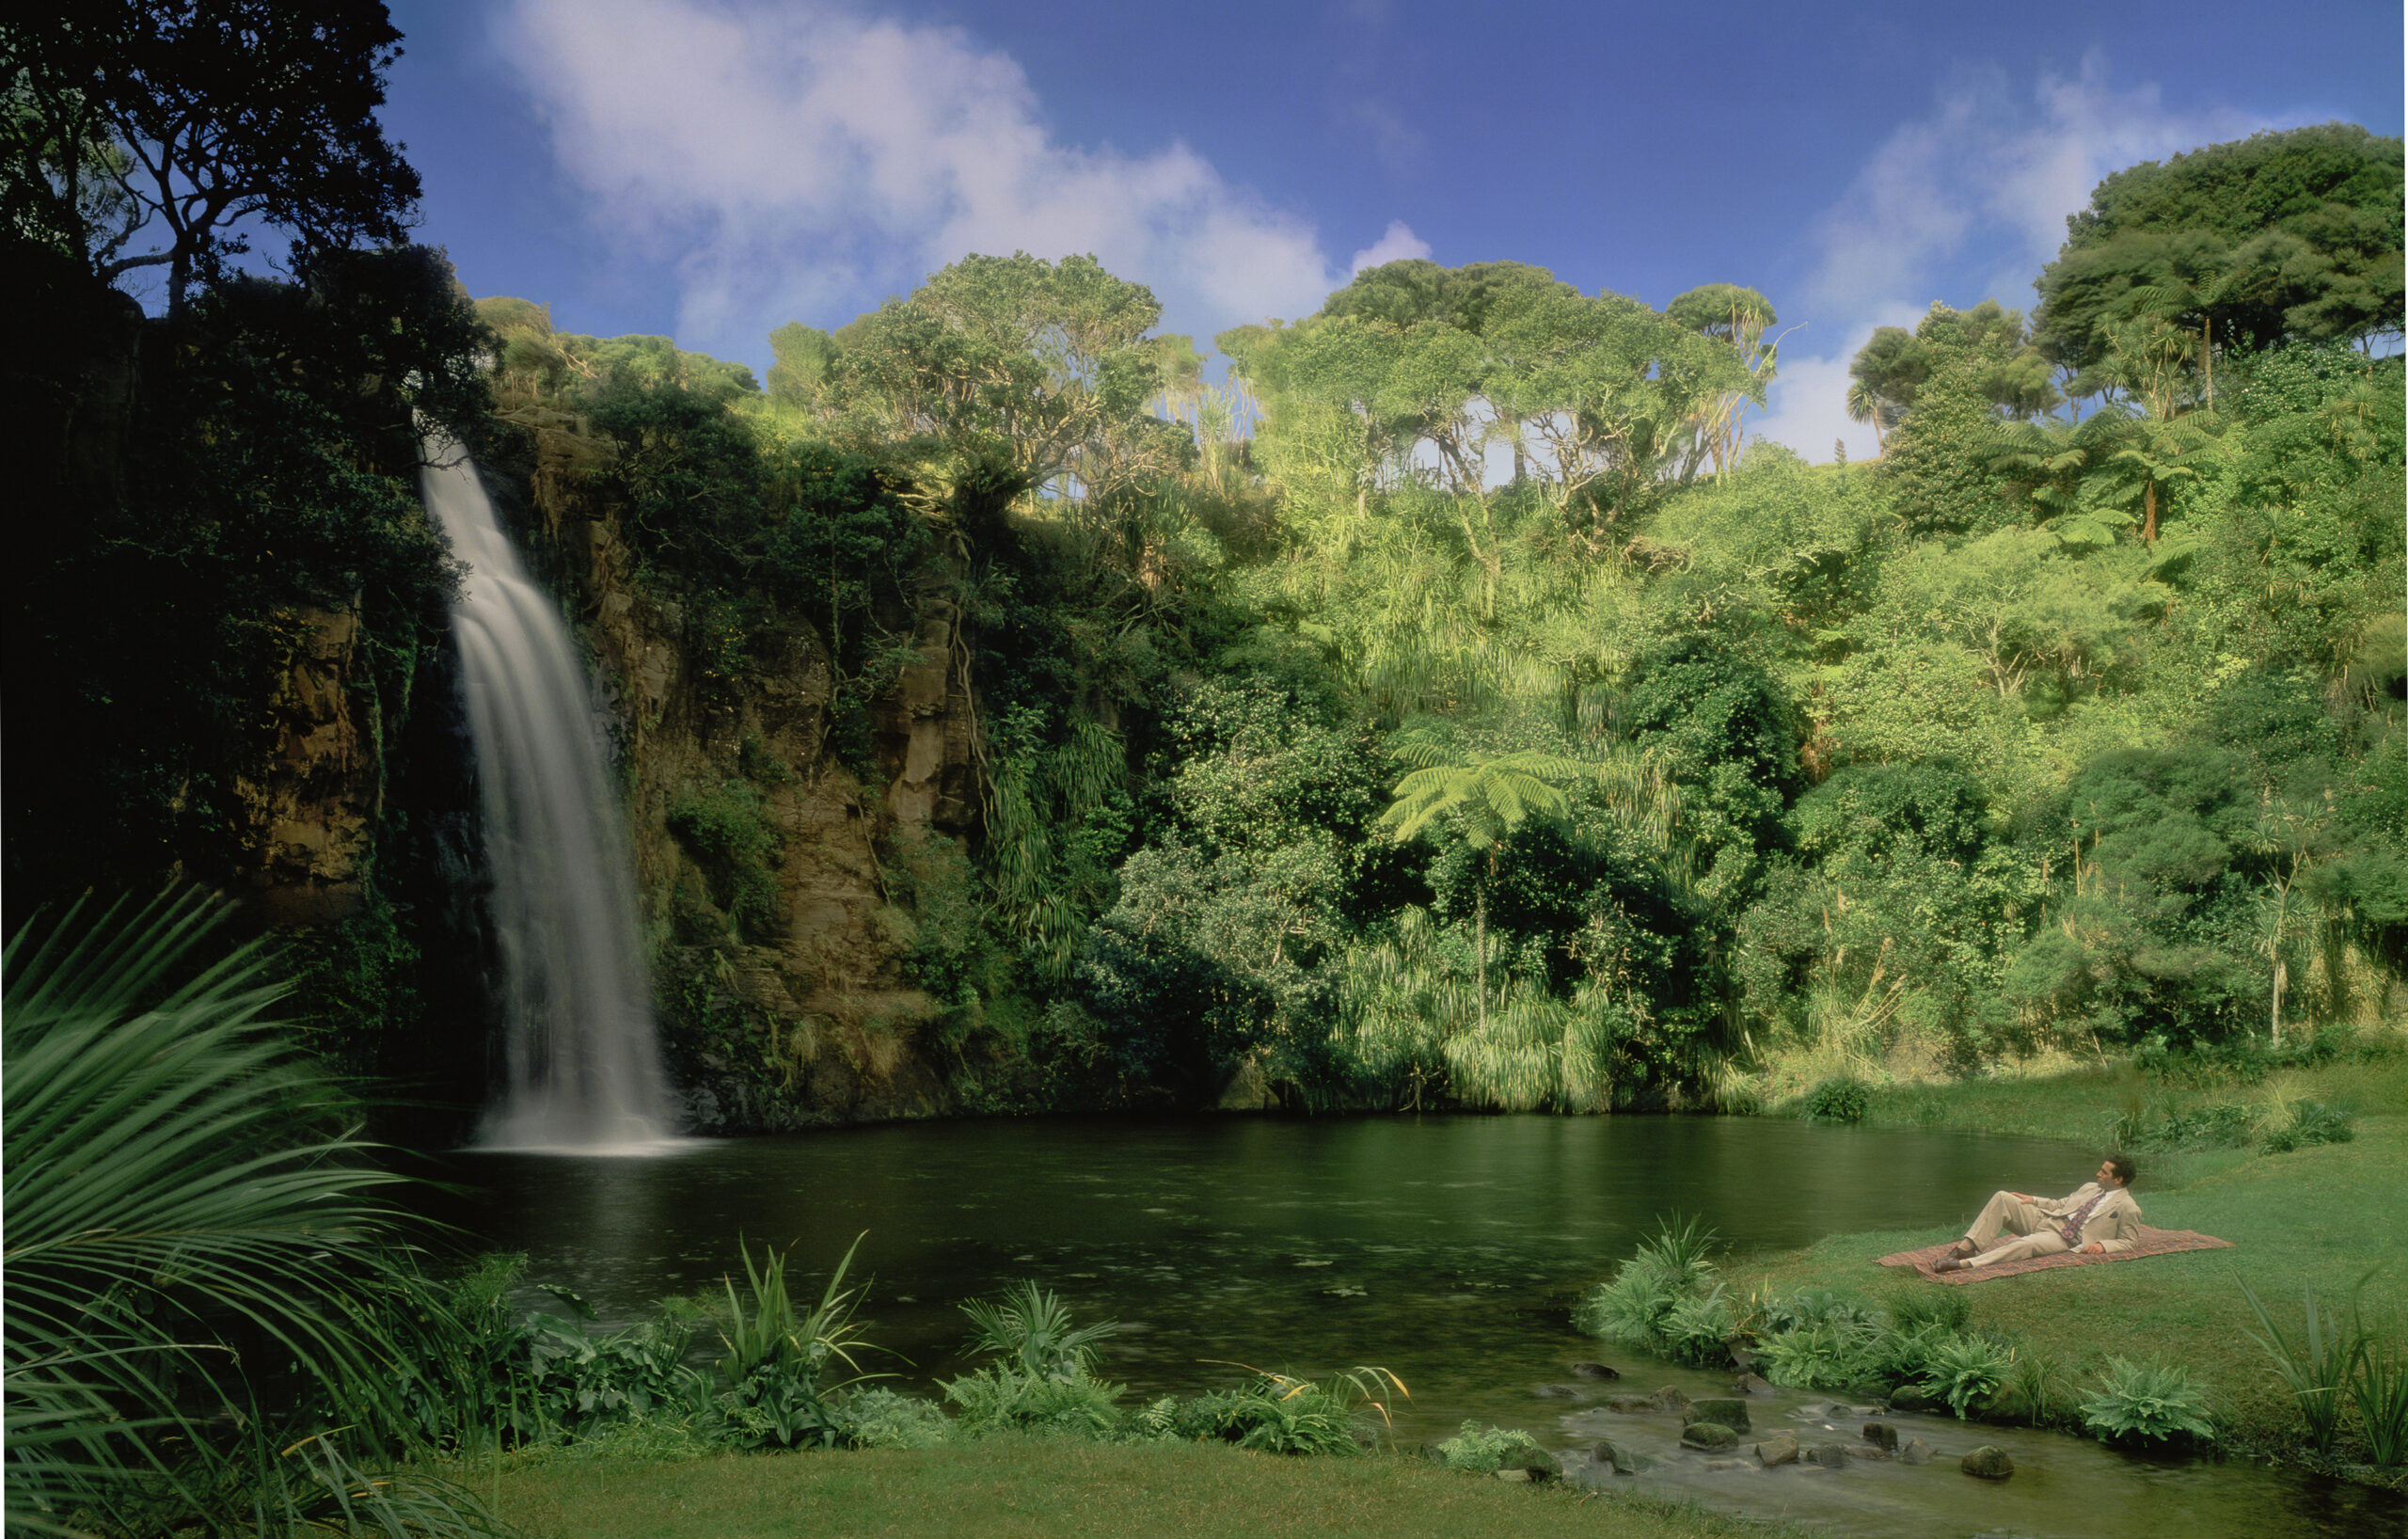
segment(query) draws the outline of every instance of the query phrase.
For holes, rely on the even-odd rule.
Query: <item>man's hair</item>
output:
[[[2137,1166],[2131,1158],[2122,1153],[2108,1156],[2107,1163],[2114,1173],[2123,1185],[2129,1187],[2136,1178]]]

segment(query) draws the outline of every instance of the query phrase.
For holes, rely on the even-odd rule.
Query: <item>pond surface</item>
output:
[[[2399,1526],[2398,1500],[2241,1465],[2134,1460],[2070,1436],[2017,1436],[2017,1479],[1994,1489],[1958,1474],[1953,1454],[2010,1435],[1902,1418],[1952,1456],[1921,1468],[1859,1463],[1837,1471],[1719,1469],[1672,1448],[1676,1420],[1616,1417],[1598,1407],[1605,1392],[1681,1384],[1692,1396],[1719,1391],[1728,1377],[1649,1363],[1570,1329],[1570,1308],[1668,1214],[1698,1214],[1741,1254],[1798,1246],[1835,1231],[1958,1223],[1996,1188],[2067,1190],[2087,1177],[2097,1151],[2057,1141],[1923,1130],[1842,1128],[1775,1119],[1687,1117],[1291,1119],[1244,1118],[920,1123],[699,1144],[656,1159],[460,1153],[435,1172],[464,1189],[423,1205],[482,1245],[529,1251],[533,1279],[576,1287],[614,1325],[642,1317],[662,1295],[713,1289],[737,1266],[737,1237],[788,1245],[796,1293],[810,1293],[863,1230],[855,1274],[876,1278],[864,1317],[906,1388],[963,1372],[961,1302],[1031,1277],[1062,1295],[1077,1321],[1119,1320],[1103,1368],[1140,1397],[1235,1385],[1243,1364],[1316,1377],[1358,1363],[1392,1369],[1411,1388],[1395,1430],[1405,1446],[1451,1435],[1465,1417],[1525,1428],[1559,1451],[1611,1435],[1658,1457],[1637,1483],[1735,1511],[1793,1516],[1848,1534],[2091,1534],[2188,1526],[2191,1539],[2271,1533],[2364,1533]],[[1828,1398],[1787,1391],[1755,1404],[1759,1427],[1820,1428]],[[1620,1364],[1630,1382],[1604,1386],[1569,1373],[1581,1358]],[[1853,1442],[1863,1418],[1832,1421]]]

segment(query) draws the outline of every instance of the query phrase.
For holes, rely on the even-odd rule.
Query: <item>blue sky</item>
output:
[[[2031,303],[2030,280],[2105,171],[2262,129],[2338,119],[2401,133],[2403,17],[2397,0],[2073,7],[1547,4],[1315,0],[1196,8],[1118,0],[982,0],[874,6],[840,0],[401,0],[390,8],[406,39],[385,119],[425,180],[421,239],[448,247],[471,292],[547,301],[564,330],[673,334],[682,345],[766,366],[768,330],[791,318],[832,328],[969,251],[1091,252],[1164,299],[1167,327],[1199,336],[1243,321],[1307,314],[1359,263],[1399,255],[1533,262],[1586,290],[1611,289],[1659,305],[1700,282],[1735,281],[1766,292],[1789,330],[1765,434],[1824,460],[1839,436],[1861,456],[1874,445],[1842,410],[1846,359],[1877,324],[1910,323],[1931,301]]]

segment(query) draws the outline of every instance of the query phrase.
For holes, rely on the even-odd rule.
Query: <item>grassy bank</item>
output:
[[[2004,1278],[1970,1287],[1974,1325],[2008,1331],[2058,1371],[2045,1414],[2065,1420],[2110,1355],[2142,1358],[2162,1353],[2201,1381],[2227,1448],[2308,1460],[2297,1410],[2248,1333],[2258,1326],[2238,1283],[2245,1279],[2295,1338],[2303,1325],[2302,1288],[2313,1286],[2321,1304],[2345,1307],[2354,1287],[2371,1273],[2362,1299],[2377,1314],[2408,1304],[2408,1058],[2391,1055],[2281,1071],[2254,1082],[2169,1081],[2123,1067],[2083,1068],[2057,1075],[1873,1090],[1868,1120],[2070,1137],[2109,1146],[2122,1117],[2162,1120],[2164,1111],[2225,1103],[2268,1109],[2313,1100],[2355,1113],[2355,1139],[2276,1153],[2256,1149],[2144,1151],[2136,1193],[2152,1226],[2200,1230],[2232,1241],[2238,1247]],[[1876,1271],[1872,1257],[1949,1238],[1951,1230],[1877,1230],[1831,1236],[1811,1247],[1735,1269],[1743,1289],[1829,1288],[1871,1296],[1933,1285]],[[2345,1429],[2337,1463],[2365,1457]],[[2068,1169],[2067,1187],[2087,1171]]]
[[[627,1459],[553,1460],[506,1468],[499,1486],[502,1514],[534,1539],[769,1539],[794,1535],[984,1539],[1161,1533],[1257,1539],[1347,1532],[1442,1533],[1465,1539],[1593,1534],[1621,1539],[1703,1539],[1779,1531],[1623,1494],[1518,1484],[1441,1469],[1414,1457],[1291,1459],[1199,1444],[1105,1445],[1081,1441],[1003,1436],[935,1450],[710,1457],[668,1461]]]

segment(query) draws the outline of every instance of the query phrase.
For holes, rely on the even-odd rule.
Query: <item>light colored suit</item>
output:
[[[2138,1238],[2143,1212],[2127,1188],[2102,1188],[2097,1182],[2087,1182],[2064,1198],[2026,1202],[2011,1192],[1996,1192],[1966,1234],[1979,1248],[2004,1231],[2020,1237],[1980,1252],[1968,1260],[1968,1266],[1988,1265],[2062,1252],[2069,1248],[2060,1231],[2062,1224],[2098,1198],[2085,1218],[2074,1248],[2099,1243],[2106,1255],[2130,1251]]]

